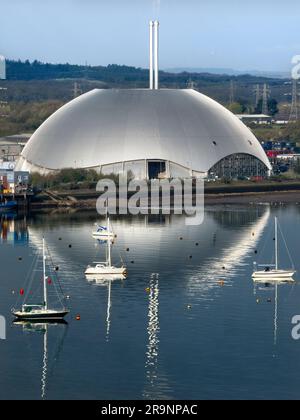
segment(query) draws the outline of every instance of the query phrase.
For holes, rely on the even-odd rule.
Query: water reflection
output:
[[[12,213],[6,213],[4,214],[0,214],[0,244],[7,243],[13,245],[24,245],[28,243],[29,239],[29,235],[27,227],[27,221],[26,216],[19,218],[16,214]]]
[[[157,387],[158,372],[159,340],[159,333],[160,329],[159,324],[159,274],[153,273],[150,279],[150,283],[148,291],[149,293],[149,301],[148,324],[148,342],[146,356],[146,373],[147,383],[146,390],[144,396],[145,399],[154,399],[155,394],[157,391],[156,385]]]
[[[213,212],[213,218],[220,223],[225,223],[225,228],[230,227],[233,231],[231,234],[231,240],[227,241],[227,246],[224,246],[224,229],[222,224],[223,229],[213,233],[213,248],[217,248],[217,242],[220,242],[221,248],[219,252],[211,250],[211,254],[204,263],[199,266],[197,271],[189,275],[189,286],[191,291],[198,293],[212,287],[218,286],[221,282],[223,285],[227,283],[236,275],[237,271],[247,265],[245,259],[254,252],[267,225],[270,217],[270,209],[266,208],[262,214],[257,212],[243,212],[236,214],[229,211],[223,212]],[[236,226],[240,226],[240,228],[234,232]]]
[[[107,302],[106,325],[106,341],[109,341],[110,336],[111,324],[111,319],[112,297],[112,283],[119,280],[123,281],[127,278],[125,276],[115,275],[86,275],[86,280],[91,283],[94,283],[95,285],[107,287],[108,291],[107,298]]]
[[[184,217],[178,216],[125,217],[112,219],[117,236],[114,253],[121,253],[128,268],[128,277],[120,282],[119,277],[84,276],[85,268],[99,252],[91,236],[91,231],[98,215],[86,213],[67,215],[55,214],[53,219],[45,215],[37,215],[28,220],[29,244],[29,254],[41,246],[42,238],[45,235],[52,257],[62,273],[64,289],[71,298],[73,308],[81,317],[82,322],[72,323],[72,330],[77,328],[86,338],[78,343],[78,335],[73,334],[67,347],[71,360],[79,360],[75,373],[65,371],[70,389],[63,391],[69,395],[76,395],[77,384],[81,379],[85,386],[83,392],[93,397],[145,398],[150,399],[196,397],[197,386],[206,396],[205,379],[211,396],[220,391],[219,382],[230,370],[234,371],[237,362],[248,350],[235,341],[242,335],[247,342],[246,330],[251,331],[252,322],[257,336],[251,335],[252,349],[261,357],[255,345],[255,340],[265,344],[261,337],[266,331],[262,327],[270,328],[266,319],[259,320],[259,312],[254,310],[250,313],[241,309],[253,303],[251,272],[254,253],[270,217],[270,209],[266,207],[242,209],[220,208],[207,208],[204,225],[186,227]],[[49,393],[50,336],[47,326],[44,337],[44,344],[41,394],[45,399]],[[218,339],[212,327],[220,317],[220,309],[224,308],[225,327],[231,332],[224,338],[224,355],[215,343]],[[278,292],[274,312],[274,341],[278,346]],[[52,386],[52,397],[64,388],[60,377],[59,388]],[[221,288],[219,284],[234,286],[234,290]],[[186,311],[187,304],[191,304],[192,310]],[[232,333],[233,327],[239,331],[237,335]],[[97,311],[103,307],[103,317]],[[132,348],[138,349],[133,355]],[[226,372],[221,369],[228,365]],[[250,364],[254,361],[249,356]]]
[[[41,399],[44,400],[47,398],[47,393],[48,377],[52,372],[62,350],[67,331],[68,325],[66,321],[62,320],[63,321],[47,322],[48,323],[37,322],[15,321],[13,325],[22,327],[24,333],[30,334],[35,333],[42,334],[43,338],[42,365],[41,363]],[[54,353],[49,357],[49,328],[61,328],[62,330],[60,335],[55,331],[57,341],[54,347]]]

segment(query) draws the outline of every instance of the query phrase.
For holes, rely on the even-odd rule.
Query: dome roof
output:
[[[95,89],[73,100],[54,113],[34,134],[24,149],[17,166],[19,170],[34,169],[58,170],[69,167],[91,168],[121,162],[149,159],[156,159],[169,161],[199,172],[206,172],[222,159],[233,154],[247,154],[257,157],[271,170],[270,164],[259,142],[247,127],[233,114],[215,101],[193,90],[170,90],[166,89],[156,90],[103,90]]]

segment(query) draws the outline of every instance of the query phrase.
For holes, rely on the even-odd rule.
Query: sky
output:
[[[0,0],[0,53],[10,59],[36,59],[44,62],[85,64],[96,65],[123,64],[146,68],[148,64],[148,20],[158,18],[160,22],[160,65],[161,69],[178,68],[229,68],[239,70],[287,71],[292,68],[291,62],[293,55],[300,55],[300,35],[299,30],[300,0],[287,0],[283,2],[276,0],[107,0]]]

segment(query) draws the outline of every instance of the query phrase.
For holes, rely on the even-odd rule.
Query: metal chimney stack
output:
[[[155,90],[158,90],[159,88],[159,21],[156,20],[154,23],[154,76]]]
[[[149,86],[150,90],[159,90],[159,23],[156,19],[156,22],[150,21],[150,57],[149,80]]]
[[[150,59],[149,78],[149,89],[152,90],[153,90],[154,86],[154,73],[153,62],[153,34],[154,22],[152,21],[150,21]]]

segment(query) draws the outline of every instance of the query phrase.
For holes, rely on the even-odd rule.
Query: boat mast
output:
[[[275,218],[275,267],[277,271],[278,269],[278,220],[276,216]]]
[[[107,221],[108,237],[107,241],[108,245],[108,264],[111,268],[112,263],[111,262],[111,245],[110,228],[110,224],[109,217],[108,215]]]
[[[44,299],[45,309],[48,309],[47,289],[47,285],[46,268],[46,263],[45,246],[45,240],[43,237],[43,274],[44,292]]]

